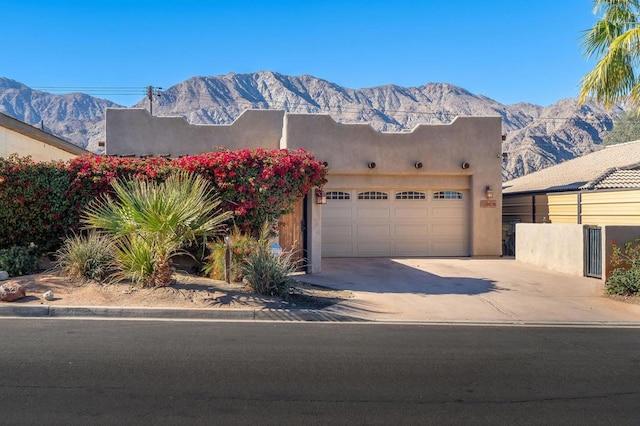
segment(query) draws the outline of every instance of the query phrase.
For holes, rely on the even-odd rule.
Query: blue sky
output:
[[[391,83],[403,86],[418,86],[433,82],[447,82],[507,104],[524,101],[546,106],[564,98],[577,96],[581,77],[594,65],[580,53],[580,35],[596,21],[592,0],[532,0],[314,1],[210,1],[114,0],[50,1],[23,0],[3,2],[0,30],[0,75],[50,92],[81,91],[130,106],[142,98],[145,85],[167,88],[191,77],[269,70],[291,75],[309,74],[351,88],[369,87]]]

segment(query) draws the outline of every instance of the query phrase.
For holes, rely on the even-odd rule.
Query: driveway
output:
[[[304,275],[302,280],[314,284],[353,291],[355,298],[331,308],[334,312],[368,320],[399,321],[534,323],[640,323],[640,306],[610,299],[604,295],[602,281],[592,278],[578,277],[552,272],[508,258],[476,259],[472,258],[325,258],[322,265],[323,273]]]

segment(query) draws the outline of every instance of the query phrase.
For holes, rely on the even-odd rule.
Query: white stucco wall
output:
[[[548,224],[518,223],[516,227],[516,260],[526,263],[536,265],[546,269],[578,276],[583,276],[584,272],[584,245],[583,225],[573,224]]]

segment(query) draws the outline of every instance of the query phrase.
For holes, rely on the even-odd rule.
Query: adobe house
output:
[[[35,161],[66,161],[87,153],[88,151],[65,140],[0,112],[0,158],[6,158],[12,154],[17,154],[22,157],[30,156]]]
[[[284,221],[305,250],[310,272],[320,272],[322,257],[460,256],[499,256],[501,252],[501,117],[458,117],[451,124],[419,125],[407,132],[379,133],[366,124],[339,124],[326,114],[294,114],[271,110],[247,110],[230,125],[190,125],[180,117],[153,117],[144,109],[108,109],[106,115],[106,154],[122,156],[163,156],[175,157],[214,151],[219,147],[230,149],[304,149],[329,166],[328,182],[322,198],[314,191],[297,207],[293,217]]]

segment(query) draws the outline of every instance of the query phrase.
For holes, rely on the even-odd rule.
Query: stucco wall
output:
[[[584,275],[583,264],[583,242],[584,238],[582,225],[564,224],[540,224],[518,223],[516,227],[516,260],[535,265],[554,271],[580,276]]]
[[[286,114],[282,111],[246,110],[232,125],[190,125],[180,117],[152,117],[146,110],[108,109],[106,115],[106,153],[110,155],[169,155],[173,157],[212,151],[221,146],[230,149],[272,148],[303,149],[313,152],[318,160],[329,162],[328,189],[343,187],[372,188],[412,188],[464,189],[470,192],[471,256],[499,256],[501,252],[501,211],[502,207],[501,186],[501,117],[460,117],[446,125],[419,125],[410,132],[390,133],[379,133],[366,124],[338,124],[329,115],[311,114]],[[308,255],[314,271],[320,271],[321,224],[321,207],[313,204],[313,197],[309,197],[308,214]],[[486,208],[485,190],[488,185],[493,189],[495,206]],[[373,170],[366,166],[370,162],[375,162],[376,166]],[[422,162],[423,168],[416,169],[415,162]],[[470,163],[468,168],[462,169],[461,163]]]
[[[67,161],[78,156],[68,152],[34,139],[28,137],[19,133],[0,127],[0,156],[5,158],[15,153],[22,157],[29,156],[35,161]]]
[[[232,150],[260,148],[279,149],[282,134],[282,124],[284,111],[264,110],[247,110],[230,125],[191,125],[181,117],[152,117],[146,109],[114,109],[108,108],[106,114],[106,142],[105,151],[107,155],[116,155],[149,156],[166,155],[177,157],[215,151],[221,146]]]
[[[377,132],[367,124],[337,124],[329,115],[309,114],[285,114],[283,138],[290,149],[304,148],[314,153],[317,159],[329,163],[328,189],[355,188],[419,188],[470,189],[471,256],[497,256],[501,254],[501,218],[502,210],[501,187],[501,117],[458,117],[451,124],[439,125],[419,125],[410,132],[386,133]],[[494,193],[495,207],[481,207],[481,201],[486,199],[486,186],[492,187]],[[372,169],[368,167],[368,162],[376,162],[376,167]],[[417,170],[414,165],[420,161],[424,166]],[[460,166],[464,162],[469,163],[469,168],[464,169]]]

